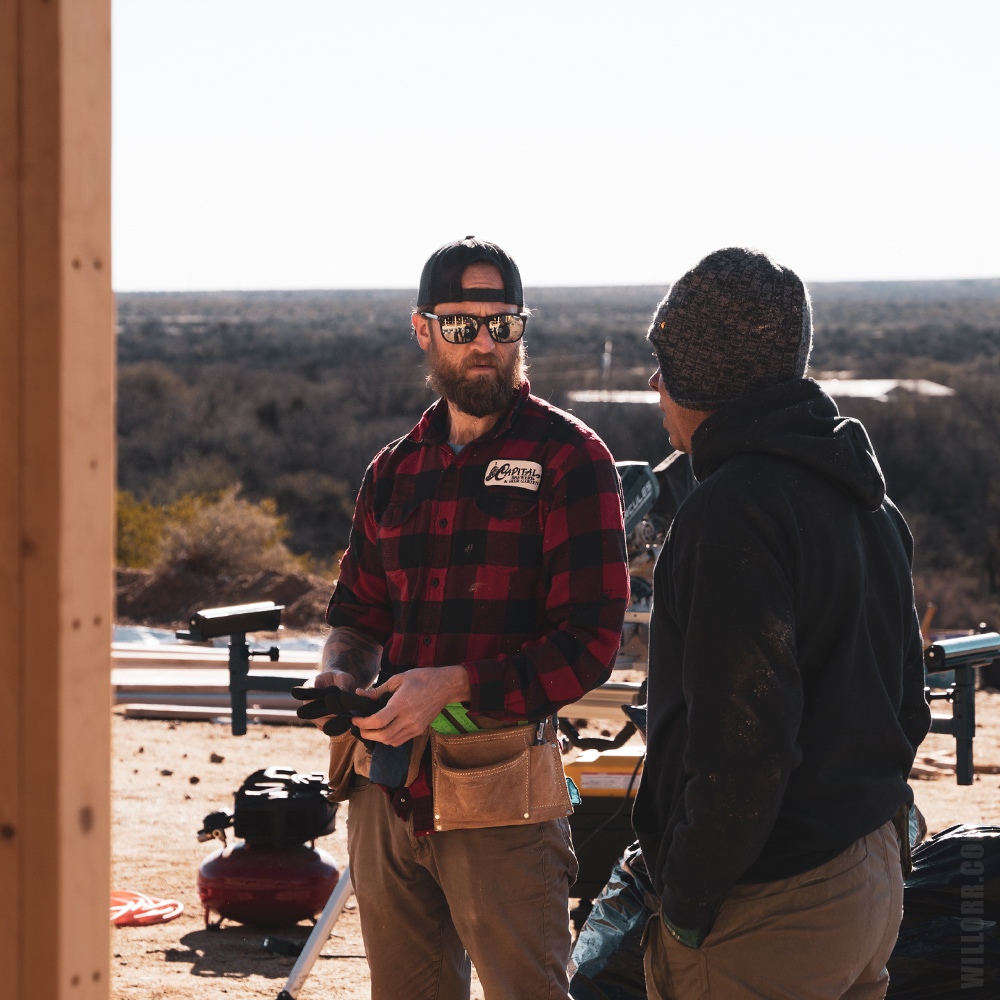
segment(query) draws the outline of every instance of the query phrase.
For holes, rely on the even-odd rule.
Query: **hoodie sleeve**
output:
[[[912,750],[911,765],[917,751],[930,729],[931,711],[925,695],[925,681],[923,659],[923,646],[915,608],[913,636],[905,660],[903,675],[903,695],[898,717],[899,724]]]
[[[902,701],[898,715],[899,724],[913,752],[910,762],[915,758],[917,751],[930,729],[931,711],[925,695],[925,679],[922,637],[918,615],[914,604],[910,618],[909,637],[903,663],[902,675],[903,679]],[[890,500],[886,504],[907,557],[908,565],[912,567],[913,557],[913,538],[902,515]]]
[[[671,550],[673,616],[685,637],[681,684],[688,709],[688,739],[683,762],[688,777],[683,798],[685,816],[675,828],[662,864],[662,910],[671,921],[682,927],[704,926],[717,904],[758,856],[774,825],[791,771],[802,761],[797,738],[803,711],[802,680],[797,666],[793,585],[779,545],[749,523],[730,535],[739,544],[720,544],[717,535],[709,542],[699,530],[680,530],[681,543]]]

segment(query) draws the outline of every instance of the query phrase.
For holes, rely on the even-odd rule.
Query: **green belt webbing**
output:
[[[449,703],[431,723],[433,729],[443,735],[458,735],[476,732],[481,729],[468,717],[468,712],[461,703]],[[523,720],[518,722],[518,726],[531,724]]]
[[[456,735],[478,731],[479,727],[468,718],[468,713],[461,703],[451,703],[445,706],[431,724],[433,729],[443,735]]]

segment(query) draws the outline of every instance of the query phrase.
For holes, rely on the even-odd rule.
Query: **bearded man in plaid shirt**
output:
[[[567,904],[576,866],[566,817],[465,829],[442,828],[427,755],[402,765],[409,784],[394,785],[377,766],[380,752],[419,742],[430,730],[465,733],[535,724],[519,732],[555,742],[550,716],[608,678],[617,652],[629,590],[620,483],[611,455],[596,434],[572,416],[529,394],[522,336],[527,318],[518,268],[501,248],[469,237],[436,250],[425,266],[412,322],[419,345],[427,353],[428,382],[441,396],[408,435],[387,445],[368,468],[358,497],[351,538],[326,618],[331,626],[316,684],[391,696],[383,709],[354,721],[376,751],[370,758],[370,778],[355,776],[350,786],[349,852],[375,1000],[468,998],[472,957],[487,998],[567,998],[566,966],[571,948]],[[487,815],[491,790],[488,774],[480,792]]]

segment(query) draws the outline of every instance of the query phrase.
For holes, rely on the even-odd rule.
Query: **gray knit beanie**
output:
[[[710,409],[732,399],[785,381],[804,377],[812,342],[811,304],[805,286],[794,272],[775,263],[761,251],[743,248],[725,248],[709,254],[675,283],[658,307],[647,335],[656,353],[665,390],[675,402],[689,409]]]

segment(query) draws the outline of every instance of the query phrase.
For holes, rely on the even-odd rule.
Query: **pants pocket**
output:
[[[573,843],[571,830],[568,819],[563,818],[556,821],[557,828],[560,830],[565,846],[568,860],[567,871],[570,888],[574,885],[578,878],[580,869],[579,862]]]
[[[658,912],[650,917],[644,932],[646,946],[644,958],[644,969],[649,1000],[699,1000],[709,995],[708,974],[705,958],[700,949],[688,948],[676,941],[663,926],[661,917]]]

